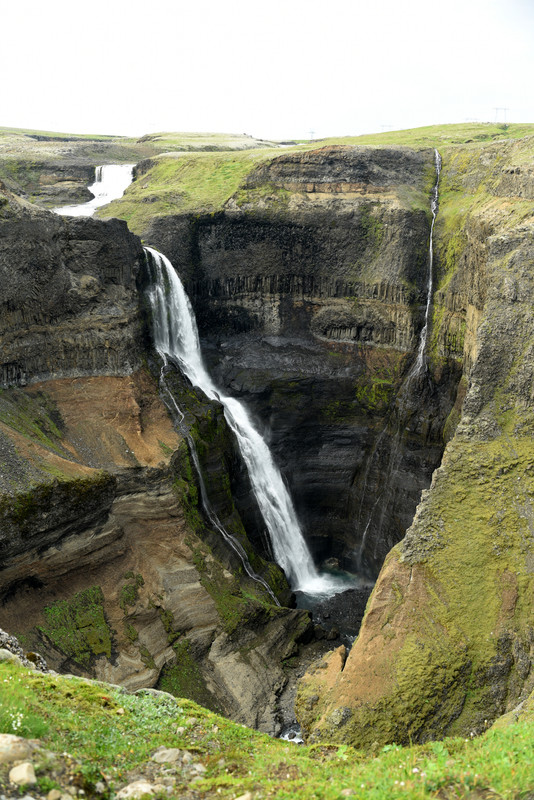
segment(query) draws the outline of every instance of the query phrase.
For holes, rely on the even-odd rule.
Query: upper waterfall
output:
[[[269,533],[275,559],[285,572],[293,588],[310,594],[333,593],[347,587],[329,576],[319,575],[303,536],[292,501],[267,444],[253,425],[243,404],[236,399],[226,396],[215,386],[204,365],[194,313],[179,277],[168,259],[147,246],[152,275],[152,282],[148,294],[153,314],[154,345],[164,359],[170,356],[177,360],[182,370],[192,384],[198,387],[211,399],[221,402],[227,422],[236,436],[242,456],[247,467],[253,490]]]
[[[88,187],[95,197],[88,202],[77,205],[54,208],[55,213],[64,216],[92,216],[96,209],[109,203],[113,200],[120,198],[132,181],[134,164],[122,164],[118,165],[104,165],[95,167],[95,182]]]

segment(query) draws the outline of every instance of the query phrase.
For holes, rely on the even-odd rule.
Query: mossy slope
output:
[[[281,155],[281,150],[268,142],[260,142],[263,148],[239,152],[186,152],[195,149],[195,141],[199,150],[218,150],[215,137],[211,142],[209,135],[205,135],[209,145],[200,144],[203,140],[192,135],[191,142],[181,134],[158,134],[138,140],[162,148],[159,154],[138,166],[138,177],[123,197],[98,212],[101,217],[115,216],[127,220],[131,230],[142,235],[155,217],[189,213],[220,211],[232,197],[238,207],[260,207],[266,203],[271,207],[281,207],[286,210],[291,199],[291,192],[265,182],[259,186],[249,186],[247,180],[259,164],[275,159]],[[481,123],[437,126],[353,137],[329,138],[284,147],[283,154],[304,153],[334,146],[405,147],[418,150],[432,148],[471,151],[476,155],[481,144],[514,140],[534,135],[534,125],[494,125]],[[428,210],[427,194],[423,194],[405,189],[404,200],[408,205]]]
[[[168,786],[163,797],[230,798],[245,796],[283,800],[336,800],[342,796],[379,800],[395,798],[437,798],[450,799],[492,797],[521,798],[534,789],[534,745],[530,713],[526,712],[517,722],[488,732],[474,741],[456,738],[422,746],[386,747],[368,756],[346,745],[295,746],[257,733],[220,717],[189,701],[166,696],[132,695],[105,684],[38,674],[7,665],[0,665],[0,698],[7,728],[14,717],[21,724],[23,736],[38,735],[47,751],[34,757],[38,784],[31,792],[45,794],[52,788],[68,781],[92,799],[104,785],[106,797],[113,798],[120,788],[141,777]],[[186,749],[202,767],[201,772],[177,765],[155,764],[150,758],[159,747]],[[8,767],[1,767],[0,784],[6,792]]]

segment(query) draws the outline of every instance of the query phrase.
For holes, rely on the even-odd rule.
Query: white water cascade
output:
[[[53,209],[57,214],[64,216],[92,216],[96,209],[109,203],[113,200],[120,198],[132,181],[134,164],[122,164],[120,165],[104,165],[95,167],[95,182],[88,187],[95,197],[88,202],[77,205],[60,207]]]
[[[275,604],[281,605],[268,583],[253,570],[245,550],[237,538],[233,536],[226,530],[211,506],[203,477],[196,447],[193,439],[184,421],[184,416],[165,380],[165,371],[168,365],[164,356],[164,365],[161,370],[160,377],[160,385],[167,398],[165,402],[182,434],[186,438],[198,478],[202,503],[205,512],[212,526],[216,530],[238,557],[247,575],[253,580],[263,586]]]
[[[285,572],[293,589],[310,594],[333,594],[347,588],[347,584],[328,575],[321,575],[317,570],[300,528],[292,502],[281,475],[264,440],[254,427],[242,403],[221,393],[215,386],[207,372],[203,362],[194,312],[181,282],[170,261],[157,251],[147,247],[148,260],[153,271],[152,284],[148,291],[153,317],[154,345],[165,361],[168,356],[177,360],[183,372],[193,385],[201,389],[208,398],[219,401],[223,405],[226,421],[236,436],[240,450],[248,471],[254,493],[269,533],[275,559]]]
[[[424,326],[421,331],[420,336],[417,358],[409,374],[408,374],[406,383],[409,384],[411,380],[423,372],[425,365],[425,357],[428,334],[430,312],[433,287],[433,236],[434,228],[439,206],[439,183],[442,161],[441,157],[437,149],[434,150],[436,174],[436,181],[432,191],[431,204],[432,221],[430,230],[427,289],[427,295]]]

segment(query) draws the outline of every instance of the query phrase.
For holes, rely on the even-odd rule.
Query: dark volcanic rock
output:
[[[372,584],[370,584],[348,589],[313,605],[312,610],[314,621],[327,631],[340,634],[347,643],[351,643],[358,634],[372,588]]]
[[[92,195],[87,187],[94,181],[95,173],[95,166],[89,163],[61,163],[53,160],[41,161],[31,158],[7,158],[3,157],[0,161],[0,174],[6,189],[26,198],[46,206],[58,206],[84,202],[91,199]]]
[[[192,299],[209,364],[219,384],[245,401],[265,433],[291,490],[299,516],[317,561],[333,554],[345,569],[364,571],[375,577],[389,548],[402,538],[443,451],[442,429],[455,400],[460,371],[452,365],[414,387],[401,415],[395,401],[416,349],[425,309],[428,262],[429,209],[433,153],[399,148],[326,147],[307,153],[285,154],[261,165],[248,176],[244,188],[229,201],[223,214],[155,219],[145,236],[171,258]]]
[[[63,218],[32,206],[3,191],[0,195],[0,339],[1,343],[0,384],[24,384],[45,378],[72,375],[127,374],[139,365],[141,354],[141,329],[139,321],[136,276],[143,253],[139,239],[128,232],[126,224],[118,219],[106,222],[77,218]]]

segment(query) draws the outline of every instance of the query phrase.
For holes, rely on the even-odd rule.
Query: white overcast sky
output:
[[[534,0],[319,0],[143,0],[0,0],[1,59],[0,98],[0,126],[27,127],[54,131],[136,135],[159,131],[215,131],[245,133],[261,138],[302,138],[343,135],[470,120],[519,122],[534,122]]]

